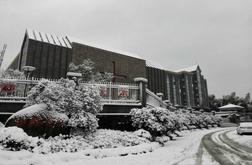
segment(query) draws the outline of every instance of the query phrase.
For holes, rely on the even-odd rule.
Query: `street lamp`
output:
[[[23,68],[24,71],[27,79],[28,78],[29,78],[30,75],[36,68],[32,66],[23,66],[22,70]]]
[[[82,75],[81,73],[73,72],[67,72],[67,76],[66,74],[67,78],[68,78],[73,80],[76,84],[77,87],[79,85],[78,81],[80,77],[81,79]]]
[[[36,68],[32,66],[23,66],[22,70],[23,69],[24,70],[26,78],[27,80],[30,76],[30,75]],[[26,84],[25,82],[24,96],[25,98],[26,94],[27,82]]]

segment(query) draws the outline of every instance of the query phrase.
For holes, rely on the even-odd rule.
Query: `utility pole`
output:
[[[0,53],[0,70],[1,68],[1,67],[3,60],[6,48],[7,48],[7,44],[4,44],[2,51]]]

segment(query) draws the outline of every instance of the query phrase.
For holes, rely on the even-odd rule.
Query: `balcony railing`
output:
[[[114,83],[110,82],[102,83],[97,83],[81,82],[80,84],[84,85],[88,85],[97,86],[99,90],[100,95],[102,99],[101,101],[103,105],[110,104],[108,105],[113,104],[113,105],[120,104],[140,105],[139,94],[139,87],[137,84],[123,83]],[[0,78],[0,101],[3,102],[25,102],[27,95],[28,91],[40,81],[44,79],[42,78],[33,78],[29,79],[21,78],[23,79],[15,78]],[[45,79],[54,82],[58,82],[58,80],[56,79]]]

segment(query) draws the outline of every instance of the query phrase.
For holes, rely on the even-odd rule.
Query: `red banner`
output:
[[[16,89],[16,85],[13,83],[8,82],[4,82],[0,84],[0,90],[1,92],[5,92],[9,93],[15,91]]]
[[[129,89],[127,88],[119,88],[118,95],[120,97],[128,97],[129,95]]]

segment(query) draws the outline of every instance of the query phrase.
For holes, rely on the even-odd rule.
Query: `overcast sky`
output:
[[[158,63],[169,70],[174,70],[190,66],[195,64],[199,64],[205,77],[208,81],[208,89],[210,94],[214,94],[218,97],[236,91],[238,95],[243,97],[248,92],[252,93],[252,0],[0,0],[0,50],[5,42],[8,44],[4,60],[3,67],[6,68],[20,50],[26,28],[37,29],[35,30],[58,35],[68,35],[86,41],[125,51],[136,53],[143,58],[153,62]]]

